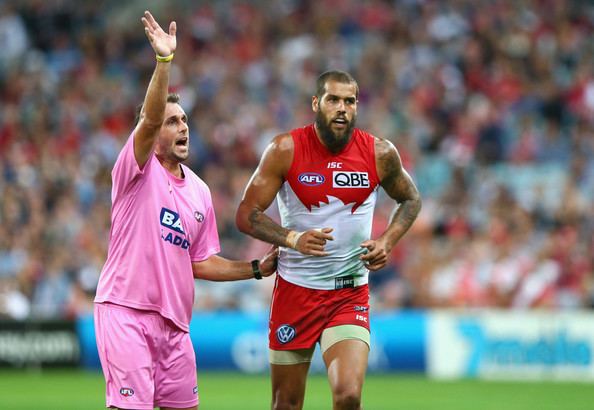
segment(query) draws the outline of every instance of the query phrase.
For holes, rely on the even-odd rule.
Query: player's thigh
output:
[[[325,310],[320,304],[320,291],[299,286],[284,280],[281,276],[277,276],[271,307],[269,326],[269,348],[275,351],[297,351],[314,347],[319,338],[326,324]]]
[[[284,403],[288,402],[295,403],[303,403],[307,376],[310,365],[309,361],[304,363],[290,364],[270,364],[273,401],[273,403]]]
[[[96,304],[95,309],[95,321],[97,345],[102,366],[106,381],[106,405],[124,409],[134,408],[139,409],[152,408],[154,391],[153,366],[153,356],[148,335],[160,318],[155,314],[148,314],[120,306],[107,304]]]
[[[155,374],[155,404],[162,409],[193,409],[198,407],[198,392],[195,354],[189,334],[178,329],[170,321],[165,321],[167,325],[164,340],[161,346],[159,359],[156,365]]]
[[[303,404],[307,376],[313,354],[315,347],[290,351],[285,350],[281,351],[269,349],[269,358],[271,369],[272,397],[273,408],[301,408]]]
[[[329,382],[333,393],[349,391],[347,392],[351,394],[360,395],[368,363],[369,349],[369,333],[365,328],[359,327],[340,326],[335,328],[326,329],[322,337],[323,358],[327,368]],[[330,331],[331,337],[328,336],[327,331]],[[327,342],[330,338],[331,343]]]

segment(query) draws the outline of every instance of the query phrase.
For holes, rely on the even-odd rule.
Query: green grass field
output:
[[[432,381],[420,376],[396,375],[375,375],[367,377],[363,399],[365,410],[587,410],[594,409],[594,384],[582,383],[465,381],[445,382]],[[0,376],[0,408],[8,410],[18,409],[71,410],[102,409],[104,405],[103,380],[101,373],[74,371],[46,371],[42,372],[20,371],[1,371]],[[199,372],[199,384],[202,410],[260,410],[269,408],[270,386],[267,376],[252,376],[230,373],[215,373]],[[306,410],[324,410],[331,409],[329,389],[324,375],[312,375],[308,382],[305,405]]]

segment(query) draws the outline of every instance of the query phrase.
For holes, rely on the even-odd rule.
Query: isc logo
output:
[[[177,213],[166,208],[162,208],[160,216],[160,223],[164,226],[183,234],[184,233],[180,218]]]
[[[356,318],[356,320],[362,321],[366,323],[367,323],[367,317],[366,317],[362,315],[357,314],[355,318]]]
[[[369,179],[367,172],[355,172],[337,171],[333,171],[333,188],[366,188],[370,187]]]
[[[324,176],[320,174],[311,172],[307,172],[299,175],[298,178],[299,182],[305,185],[310,186],[317,186],[322,184],[325,180]]]

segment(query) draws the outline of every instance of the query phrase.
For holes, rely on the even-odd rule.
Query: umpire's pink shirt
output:
[[[134,308],[154,311],[171,320],[181,329],[188,332],[194,297],[194,283],[191,262],[204,260],[220,251],[219,241],[210,191],[205,183],[187,167],[182,165],[185,178],[176,178],[163,168],[153,152],[144,167],[140,169],[135,159],[133,146],[134,136],[133,132],[119,155],[112,173],[112,209],[110,239],[107,259],[100,276],[95,302],[108,302]]]

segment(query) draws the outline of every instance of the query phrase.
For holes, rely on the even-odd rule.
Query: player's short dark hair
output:
[[[336,81],[341,83],[354,84],[356,89],[356,96],[358,99],[359,89],[358,84],[356,80],[348,73],[344,71],[336,70],[331,70],[323,73],[318,77],[316,84],[316,95],[319,99],[326,92],[325,88],[326,84],[329,80]]]
[[[178,103],[180,102],[180,98],[179,94],[175,93],[169,93],[166,98],[167,103]],[[136,107],[135,112],[134,126],[136,126],[138,123],[140,119],[140,115],[142,111],[143,106],[143,102]]]

